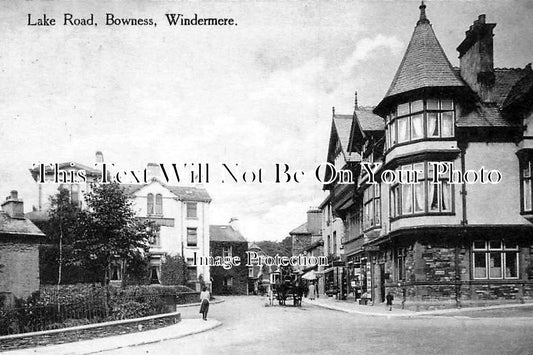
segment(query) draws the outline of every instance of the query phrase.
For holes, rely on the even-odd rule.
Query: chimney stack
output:
[[[495,81],[494,69],[493,40],[493,30],[496,25],[495,23],[486,23],[486,17],[483,13],[474,22],[466,33],[465,38],[457,48],[459,55],[461,76],[468,84],[481,98],[485,102],[494,102],[493,92],[493,88]]]
[[[18,193],[16,190],[12,190],[10,194],[6,199],[1,205],[2,209],[9,217],[19,219],[25,219],[24,215],[23,202],[22,200],[18,199]]]
[[[321,210],[317,208],[311,207],[307,212],[307,229],[310,233],[315,235],[320,234],[321,234],[322,220],[322,215]]]
[[[160,180],[161,180],[161,178],[162,174],[160,165],[155,163],[148,163],[147,168],[147,175],[148,179],[156,178]]]
[[[96,163],[102,163],[104,162],[103,153],[101,151],[97,151],[95,154]]]

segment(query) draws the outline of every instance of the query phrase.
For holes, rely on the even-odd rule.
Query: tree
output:
[[[64,260],[63,246],[70,243],[75,240],[77,232],[78,223],[77,223],[81,210],[78,205],[71,201],[69,191],[65,189],[61,189],[55,196],[50,196],[50,202],[51,206],[49,212],[49,219],[46,225],[46,234],[50,242],[58,247],[58,258],[57,262],[58,266],[58,275],[57,282],[58,288],[61,283]]]
[[[288,236],[280,242],[270,241],[264,240],[266,241],[260,241],[256,243],[262,250],[266,254],[270,256],[275,256],[277,253],[281,256],[291,256],[292,240],[290,236]]]
[[[185,273],[186,267],[186,263],[183,257],[179,255],[166,255],[163,262],[161,264],[161,283],[164,285],[182,285],[186,284]]]
[[[73,244],[75,254],[86,267],[102,275],[103,284],[107,286],[109,279],[109,270],[113,261],[119,260],[126,264],[126,270],[129,262],[138,258],[140,253],[144,254],[148,252],[148,240],[153,237],[154,229],[151,222],[137,219],[132,208],[132,202],[117,182],[110,184],[91,184],[91,191],[85,195],[85,200],[89,209],[81,211],[78,220],[79,229],[80,233]]]

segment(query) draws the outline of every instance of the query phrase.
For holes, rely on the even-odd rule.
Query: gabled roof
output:
[[[515,82],[511,89],[508,92],[505,98],[505,100],[501,105],[505,107],[528,98],[531,99],[531,95],[527,95],[533,91],[533,71],[531,68],[531,64],[528,64],[524,70],[520,70],[521,78]]]
[[[356,108],[354,115],[354,119],[352,124],[348,149],[352,151],[355,150],[360,150],[364,142],[365,134],[371,134],[374,132],[383,132],[385,123],[383,118],[373,113],[372,108]]]
[[[345,157],[347,162],[355,161],[359,161],[360,157],[358,153],[352,152],[349,151],[349,144],[351,128],[353,119],[353,115],[343,115],[334,113],[333,115],[331,132],[330,135],[328,153],[327,157],[328,161],[334,159],[335,155],[336,143],[338,142]]]
[[[383,131],[385,124],[383,118],[373,113],[373,108],[359,108],[355,110],[355,116],[361,127],[364,132],[377,131]]]
[[[209,227],[210,237],[210,241],[219,241],[240,242],[247,242],[246,240],[239,231],[234,229],[229,225],[210,225]]]
[[[456,75],[436,36],[429,21],[425,15],[425,6],[423,3],[420,7],[421,13],[406,51],[384,99],[403,93],[423,88],[446,87],[463,87],[465,86],[461,79]],[[382,105],[381,102],[378,107]]]
[[[156,178],[153,178],[149,184],[122,184],[121,186],[123,187],[126,194],[131,195],[148,185],[154,182],[158,182],[160,184],[176,196],[179,200],[184,201],[211,202],[211,198],[208,193],[204,188],[193,187],[179,186],[166,185]]]
[[[499,109],[496,104],[484,103],[477,103],[475,108],[470,112],[461,116],[457,120],[457,127],[516,127],[519,123],[510,122],[503,117]]]
[[[307,226],[307,222],[306,222],[289,232],[289,234],[293,235],[294,234],[310,234],[312,233],[308,231]]]
[[[44,237],[44,233],[29,220],[25,218],[12,218],[6,213],[0,210],[0,235],[4,234],[20,236],[21,237],[27,236],[31,236]]]

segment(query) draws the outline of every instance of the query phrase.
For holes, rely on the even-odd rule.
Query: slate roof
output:
[[[186,201],[207,202],[211,202],[211,198],[208,193],[204,188],[166,185],[157,179],[153,177],[152,181],[156,181],[166,188],[175,195],[179,200]],[[126,194],[131,195],[148,185],[144,184],[122,184],[121,186],[123,187]]]
[[[333,118],[335,129],[339,138],[342,149],[345,154],[347,153],[347,149],[349,141],[350,132],[353,116],[351,115],[335,115]]]
[[[373,113],[373,108],[361,108],[356,110],[355,111],[355,116],[361,127],[364,132],[371,131],[383,131],[385,126],[383,118]]]
[[[289,232],[289,234],[310,234],[312,233],[308,231],[307,226],[307,222],[306,222]]]
[[[25,218],[12,218],[6,213],[0,210],[0,235],[5,234],[22,236],[32,236],[45,237],[44,233],[29,220]]]
[[[430,23],[421,12],[421,17],[416,26],[404,56],[394,78],[385,96],[385,98],[417,89],[432,87],[463,87],[464,84],[461,79],[457,77],[434,32]],[[425,6],[421,5],[421,10],[425,11]]]
[[[494,103],[482,103],[478,102],[474,110],[457,118],[457,127],[515,127],[520,126],[520,122],[506,119],[501,110],[514,103],[523,99],[527,94],[533,90],[533,72],[528,66],[524,69],[516,68],[495,68],[494,72],[495,76],[495,83],[493,89]]]
[[[209,227],[210,237],[210,241],[219,241],[240,242],[247,242],[246,240],[239,231],[235,230],[229,225],[210,225]]]
[[[360,161],[361,157],[357,152],[349,152],[349,145],[351,128],[353,120],[353,115],[343,115],[335,114],[333,117],[333,125],[338,137],[343,152],[347,162]],[[331,139],[334,137],[330,137],[330,145],[331,143]],[[333,145],[330,147],[334,149]]]
[[[514,123],[504,119],[502,115],[500,110],[496,104],[478,103],[475,109],[469,113],[458,118],[456,124],[459,127],[516,127],[520,122]]]
[[[528,64],[525,69],[521,70],[522,76],[509,91],[502,105],[504,106],[508,106],[521,100],[526,97],[529,93],[533,91],[533,71],[531,68],[531,64]]]

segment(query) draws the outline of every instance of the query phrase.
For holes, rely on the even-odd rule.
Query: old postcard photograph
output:
[[[311,1],[29,0],[0,2],[0,351],[9,354],[440,354],[533,354],[533,2],[526,0],[321,0]]]

